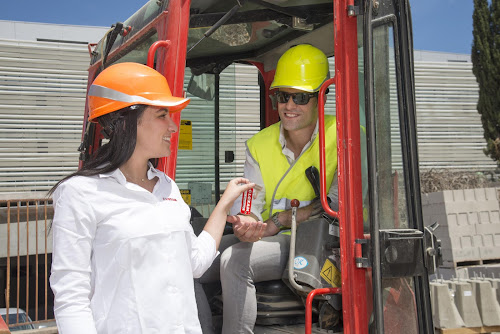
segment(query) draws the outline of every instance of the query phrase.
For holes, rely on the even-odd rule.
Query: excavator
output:
[[[208,205],[215,204],[223,190],[220,185],[230,167],[242,174],[241,149],[244,145],[241,136],[234,137],[234,147],[228,150],[219,136],[225,127],[244,132],[247,124],[257,124],[255,132],[280,120],[270,97],[270,88],[278,58],[292,46],[306,43],[321,49],[331,60],[331,77],[322,85],[319,98],[329,89],[329,103],[334,103],[334,110],[326,110],[319,100],[320,167],[309,170],[306,174],[322,203],[324,215],[296,226],[292,223],[289,262],[281,281],[261,282],[257,287],[258,315],[254,333],[434,333],[428,277],[440,263],[440,244],[433,232],[435,227],[424,227],[422,217],[416,127],[411,12],[409,0],[150,0],[126,21],[114,23],[99,43],[89,46],[90,61],[88,87],[103,68],[119,62],[138,62],[154,68],[165,76],[174,96],[188,96],[193,102],[184,110],[171,116],[182,130],[172,136],[172,154],[160,160],[158,167],[182,185],[185,180],[206,180],[186,186],[186,202],[195,197]],[[223,90],[239,90],[234,81],[224,80],[224,72],[234,65],[256,68],[259,101],[255,104],[260,111],[245,123],[224,107]],[[335,212],[329,207],[326,195],[325,141],[324,116],[327,112],[336,114],[339,207]],[[89,160],[104,141],[98,124],[87,122],[89,110],[85,108],[79,163]],[[216,287],[212,292],[208,287],[214,319],[220,316],[220,301]],[[207,216],[192,205],[193,228]],[[292,201],[293,211],[300,204]]]

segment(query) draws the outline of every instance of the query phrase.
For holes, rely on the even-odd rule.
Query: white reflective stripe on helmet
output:
[[[291,203],[292,199],[284,198],[280,198],[282,199],[277,199],[273,200],[273,204],[272,206],[273,212],[274,214],[274,210],[279,210],[283,211],[286,210],[291,209]],[[311,201],[300,201],[300,203],[299,207],[304,207],[311,204],[313,202]]]
[[[148,99],[140,96],[134,95],[129,95],[125,93],[106,87],[98,85],[92,84],[89,89],[88,96],[100,97],[120,102],[128,103],[132,103],[145,104],[159,106],[176,106],[183,103],[189,99],[183,99],[178,101],[172,102],[153,100]]]

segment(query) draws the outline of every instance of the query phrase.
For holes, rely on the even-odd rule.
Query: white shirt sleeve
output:
[[[90,299],[92,294],[91,283],[91,258],[92,242],[95,236],[96,222],[92,211],[77,186],[72,183],[73,178],[61,184],[53,194],[55,212],[52,225],[53,239],[53,252],[50,282],[55,297],[54,304],[54,312],[60,334],[90,334],[97,333],[90,305]]]
[[[197,238],[194,233],[190,233],[191,239],[191,263],[193,275],[194,278],[198,278],[202,276],[205,272],[212,264],[215,259],[220,253],[216,250],[216,242],[212,236],[206,231],[202,231]]]
[[[254,190],[254,197],[252,200],[251,213],[255,215],[262,222],[262,212],[265,204],[266,190],[264,184],[262,175],[260,169],[260,167],[251,154],[248,148],[246,148],[245,156],[244,173],[244,177],[262,187],[262,190],[258,191]],[[235,215],[239,213],[241,208],[241,204],[242,196],[239,196],[235,201],[230,211],[231,215]]]

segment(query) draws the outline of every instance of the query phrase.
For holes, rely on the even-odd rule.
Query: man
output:
[[[290,236],[279,232],[291,226],[291,200],[295,198],[301,202],[296,216],[298,224],[317,214],[322,208],[305,174],[305,170],[313,165],[319,169],[318,106],[318,94],[320,87],[329,77],[329,66],[327,58],[322,51],[310,45],[298,45],[286,51],[279,59],[274,80],[270,88],[276,89],[275,94],[280,121],[259,132],[247,141],[246,161],[244,171],[245,177],[262,187],[253,201],[250,215],[231,215],[227,220],[233,223],[234,235],[241,241],[227,248],[221,255],[220,275],[223,292],[223,333],[252,333],[257,313],[257,306],[254,283],[258,282],[280,279],[285,268],[288,258]],[[329,116],[325,118],[326,138],[326,146],[327,184],[330,188],[330,198],[337,208],[337,185],[334,181],[337,164],[336,135],[336,126],[335,117]],[[241,201],[237,200],[231,212],[235,214],[239,212]]]

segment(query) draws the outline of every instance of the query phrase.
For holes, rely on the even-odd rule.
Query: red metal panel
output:
[[[184,91],[183,86],[186,60],[187,44],[189,26],[190,0],[171,0],[168,9],[168,15],[165,19],[158,22],[157,29],[159,40],[169,40],[171,43],[167,51],[159,49],[157,70],[165,76],[172,92],[173,96],[184,97]],[[173,179],[175,179],[176,164],[179,134],[178,131],[171,136],[171,155],[167,158],[161,158],[158,168],[163,171]],[[172,115],[172,119],[177,125],[179,130],[181,111]]]
[[[357,16],[347,16],[347,6],[352,4],[352,0],[336,0],[334,4],[335,75],[336,81],[336,101],[338,148],[339,161],[338,166],[341,262],[343,302],[343,311],[344,333],[351,333],[362,334],[368,333],[368,319],[367,314],[365,269],[356,268],[355,257],[355,239],[363,239],[362,198],[360,146],[360,138],[358,84]]]
[[[277,111],[273,109],[271,100],[269,97],[270,92],[269,88],[274,78],[275,70],[273,70],[266,72],[262,63],[250,62],[255,66],[256,66],[260,73],[264,81],[266,94],[265,99],[265,128],[279,121],[279,115]]]

